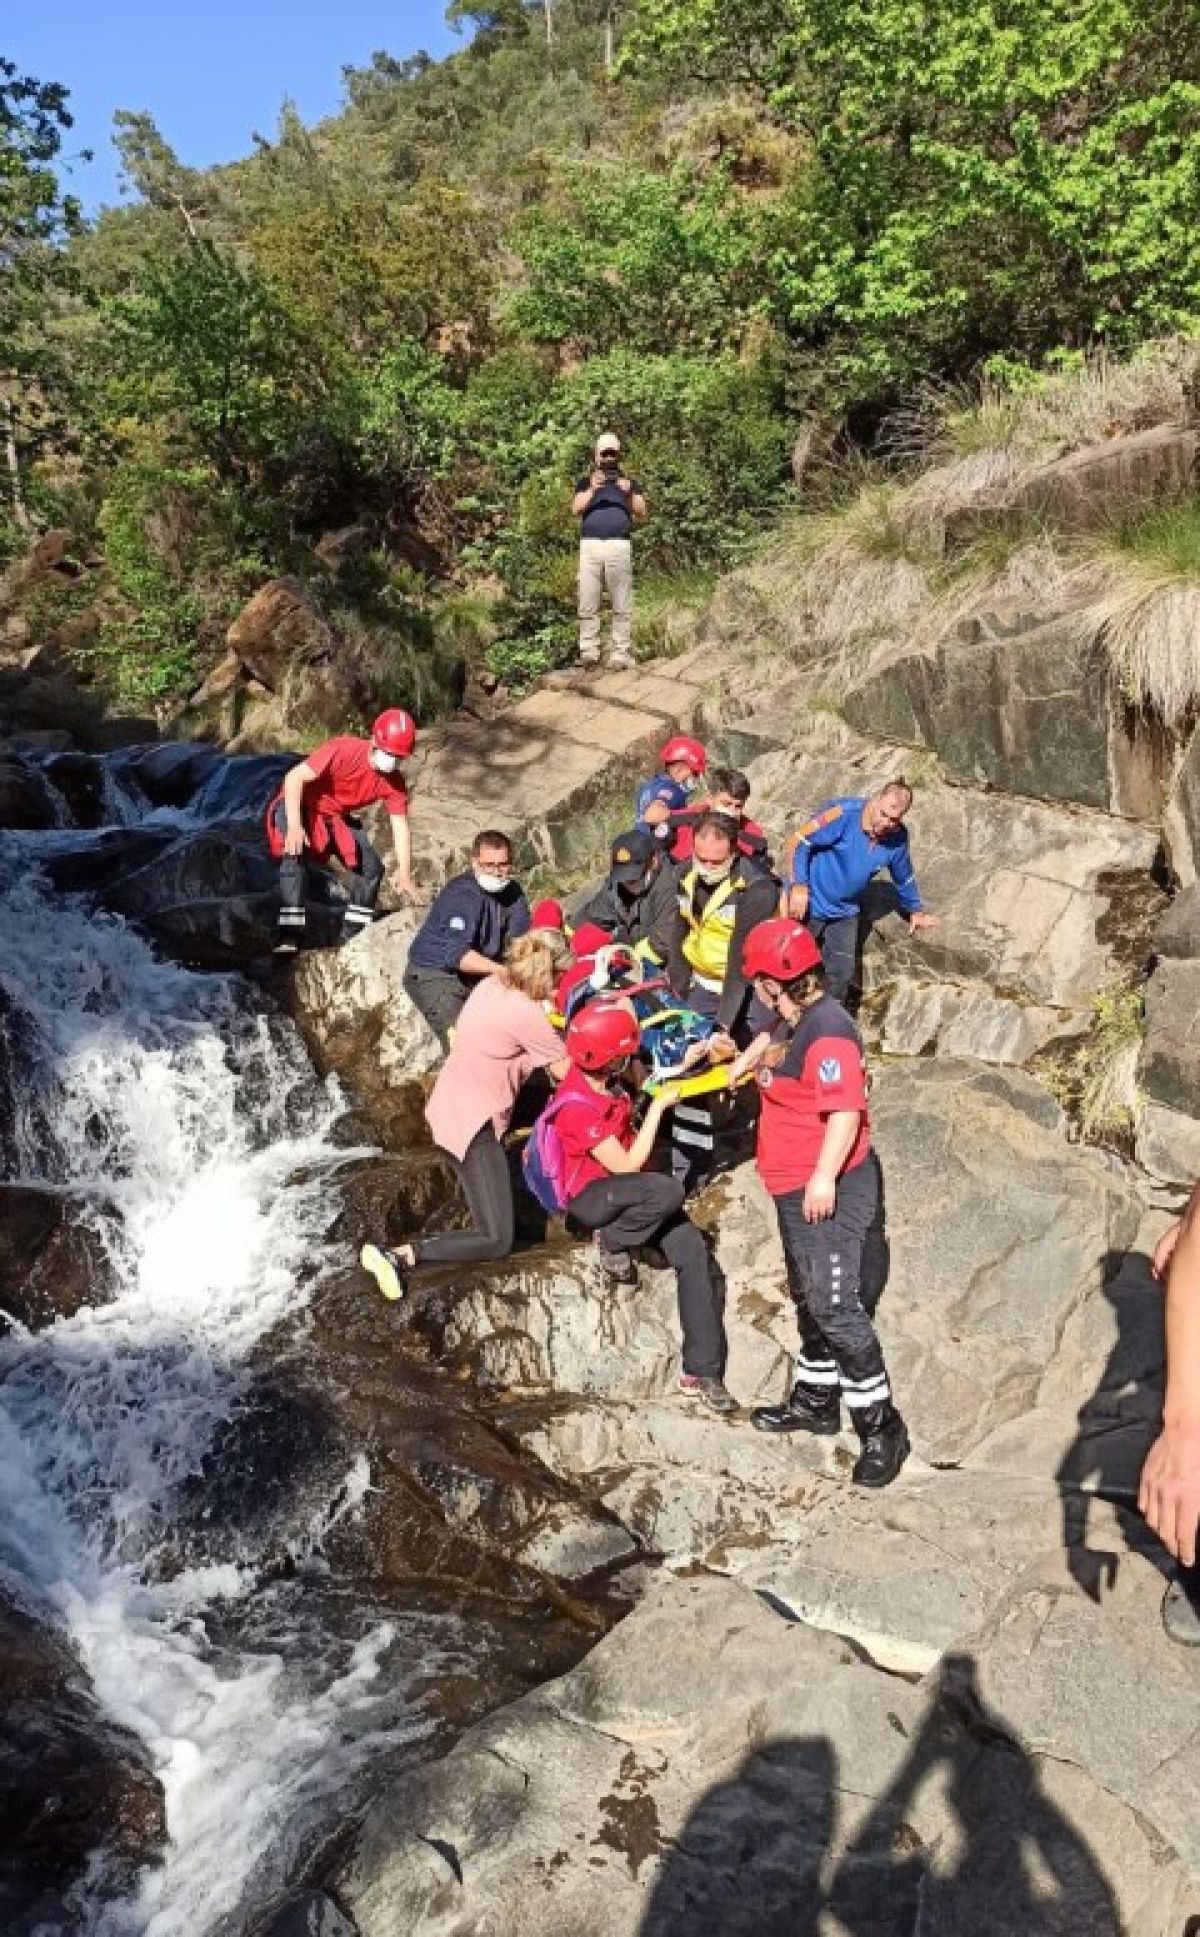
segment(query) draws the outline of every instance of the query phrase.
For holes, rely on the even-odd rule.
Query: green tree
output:
[[[1030,356],[1102,335],[1120,346],[1200,318],[1200,42],[1192,9],[1164,0],[1005,0],[979,9],[930,0],[639,0],[626,59],[667,62],[677,74],[711,75],[721,67],[755,87],[768,111],[807,140],[811,154],[777,220],[772,261],[781,315],[795,337],[823,354],[851,394],[884,394],[919,373],[963,367],[999,348]]]
[[[582,182],[553,205],[533,211],[518,238],[528,277],[512,306],[513,322],[536,342],[571,342],[591,353],[625,346],[653,353],[728,347],[740,339],[752,318],[767,303],[769,287],[757,221],[747,202],[733,191],[727,176],[720,172],[701,184],[643,171],[600,188]]]
[[[65,88],[20,74],[14,62],[0,57],[0,425],[11,519],[21,533],[33,528],[24,475],[30,461],[61,425],[67,388],[65,367],[46,333],[54,295],[69,284],[70,274],[60,244],[82,225],[77,201],[61,192],[54,166],[65,133],[72,125]]]
[[[269,461],[286,458],[307,422],[318,413],[327,391],[321,362],[264,282],[203,241],[166,260],[148,265],[134,294],[110,304],[106,350],[111,373],[109,409],[140,423],[174,424],[188,449],[210,462],[219,481],[248,490],[260,481]]]

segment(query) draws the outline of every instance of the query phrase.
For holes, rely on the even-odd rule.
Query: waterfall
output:
[[[133,928],[77,896],[55,893],[37,871],[39,851],[62,834],[6,836],[0,867],[0,1016],[4,1018],[14,1114],[0,1145],[6,1179],[68,1192],[104,1248],[108,1298],[32,1337],[17,1327],[0,1344],[0,1567],[9,1589],[61,1618],[107,1712],[142,1739],[166,1793],[169,1848],[131,1895],[115,1900],[100,1874],[88,1879],[79,1925],[101,1937],[191,1937],[237,1927],[252,1877],[256,1901],[302,1831],[308,1809],[340,1789],[373,1743],[423,1726],[396,1696],[406,1668],[455,1649],[455,1632],[436,1616],[369,1617],[335,1637],[305,1633],[303,1581],[263,1619],[255,1558],[187,1563],[170,1545],[173,1492],[199,1470],[216,1430],[246,1398],[252,1350],[274,1324],[303,1308],[314,1273],[334,1260],[326,1234],[338,1207],[331,1174],[348,1154],[330,1139],[342,1107],[337,1092],[316,1078],[293,1029],[238,975],[194,973],[160,958]],[[351,1510],[371,1481],[363,1457],[330,1478],[322,1515]],[[137,818],[137,802],[123,786],[114,819]],[[320,1525],[295,1529],[298,1551],[318,1543]]]

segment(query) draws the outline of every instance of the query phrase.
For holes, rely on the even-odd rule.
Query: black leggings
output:
[[[514,1203],[507,1156],[489,1121],[476,1133],[461,1160],[452,1157],[472,1221],[471,1228],[412,1241],[417,1264],[476,1263],[501,1259],[511,1254],[514,1240]]]
[[[684,1187],[681,1181],[654,1172],[612,1175],[589,1184],[570,1201],[569,1215],[587,1230],[600,1232],[604,1250],[621,1252],[654,1242],[676,1273],[679,1316],[683,1343],[683,1372],[702,1377],[721,1377],[726,1355],[721,1292],[714,1279],[705,1239],[683,1210]]]

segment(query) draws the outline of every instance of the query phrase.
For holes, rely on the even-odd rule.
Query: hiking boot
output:
[[[1178,1645],[1190,1648],[1200,1647],[1200,1607],[1194,1597],[1195,1589],[1180,1575],[1176,1575],[1166,1589],[1161,1606],[1162,1625],[1169,1640]]]
[[[639,1280],[637,1264],[628,1251],[608,1252],[597,1245],[596,1257],[603,1283],[610,1286],[625,1287],[635,1286]]]
[[[766,1433],[783,1434],[795,1432],[807,1432],[818,1435],[835,1435],[841,1430],[841,1400],[837,1388],[831,1389],[828,1396],[815,1397],[810,1390],[796,1384],[786,1401],[778,1405],[757,1407],[752,1412],[752,1423],[756,1429]]]
[[[720,1378],[682,1373],[678,1381],[678,1391],[683,1396],[697,1399],[708,1408],[721,1415],[728,1415],[738,1410],[738,1403]]]
[[[612,651],[608,663],[610,670],[628,670],[633,669],[636,663],[631,650],[618,648]]]
[[[599,667],[601,663],[601,651],[599,646],[592,647],[580,647],[576,664],[581,669],[589,670]]]
[[[873,1429],[861,1435],[862,1443],[860,1454],[852,1470],[851,1478],[855,1484],[872,1489],[883,1489],[895,1480],[911,1450],[911,1444],[905,1423],[895,1408],[889,1405],[886,1410],[887,1416],[877,1425],[872,1422]]]
[[[402,1299],[407,1290],[406,1270],[396,1253],[372,1244],[365,1244],[360,1251],[360,1265],[374,1278],[381,1295],[390,1302],[396,1302]]]

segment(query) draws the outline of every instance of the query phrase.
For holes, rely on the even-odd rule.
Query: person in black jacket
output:
[[[403,987],[445,1048],[467,997],[483,977],[499,973],[505,946],[530,928],[530,909],[520,884],[513,879],[512,845],[505,833],[489,830],[478,833],[472,845],[470,870],[451,879],[438,894],[410,946]]]
[[[663,844],[651,834],[636,828],[617,837],[612,846],[610,872],[603,886],[575,916],[576,927],[591,923],[605,930],[615,942],[629,946],[647,963],[664,966],[673,947],[677,921],[677,889],[674,875],[664,856]]]

